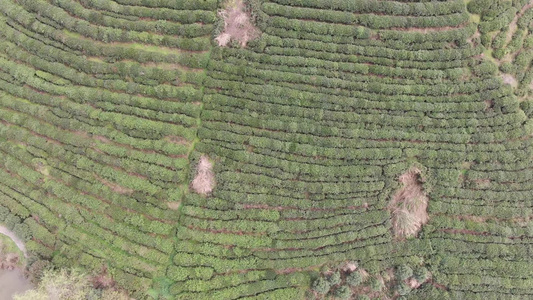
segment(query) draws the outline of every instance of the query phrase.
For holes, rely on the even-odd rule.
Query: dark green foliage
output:
[[[362,283],[363,279],[361,273],[357,271],[355,271],[347,275],[346,279],[346,283],[351,286],[353,287],[357,286]]]
[[[395,277],[399,280],[403,281],[403,280],[407,279],[413,275],[413,271],[411,267],[408,265],[402,264],[404,265],[400,265],[395,268]]]
[[[335,297],[339,299],[349,299],[351,296],[351,289],[347,286],[344,285],[337,288],[336,289],[334,293]]]
[[[489,6],[490,8],[491,3],[496,2],[493,0],[473,0],[469,2],[467,6],[469,12],[476,14],[482,14]]]
[[[423,282],[427,280],[428,279],[430,275],[428,269],[425,267],[419,267],[415,269],[413,273],[414,278],[419,282]]]
[[[324,295],[328,293],[331,285],[329,281],[322,277],[319,277],[313,281],[312,288],[315,291],[320,294]]]
[[[504,73],[513,73],[513,69],[514,69],[512,64],[508,62],[504,63],[503,62],[500,66],[500,71]]]
[[[404,296],[410,293],[411,292],[411,288],[405,283],[404,282],[400,282],[395,288],[399,295]]]
[[[382,289],[384,288],[384,284],[381,278],[371,277],[369,281],[369,285],[372,291],[378,292],[383,290]]]
[[[477,76],[485,78],[495,74],[498,70],[498,67],[493,63],[489,61],[480,64],[474,67],[473,70],[474,72]]]
[[[341,283],[341,275],[339,271],[335,271],[335,272],[327,277],[327,280],[330,285],[330,286],[339,285],[337,284]]]

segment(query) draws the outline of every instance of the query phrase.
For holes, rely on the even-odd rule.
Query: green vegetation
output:
[[[26,259],[23,253],[10,238],[0,233],[0,265],[9,265],[9,267],[19,267],[24,268],[26,264]],[[15,262],[14,265],[8,262],[10,258],[16,261]],[[13,254],[15,255],[13,258]]]
[[[113,300],[128,300],[129,298],[123,293],[109,289],[97,289],[92,287],[87,275],[77,270],[48,270],[43,273],[39,284],[36,288],[14,296],[14,300],[46,300],[50,299],[65,300],[85,300],[90,299]]]
[[[381,297],[419,299],[523,299],[533,297],[530,247],[533,181],[533,4],[528,0],[414,1],[248,0],[229,4],[216,0],[0,0],[0,222],[27,244],[29,270],[37,274],[50,265],[59,268],[80,268],[90,275],[106,270],[113,283],[138,299],[302,299],[307,298],[374,299]],[[220,47],[215,38],[225,29],[224,20],[248,25],[253,20],[255,36]],[[30,297],[39,297],[50,278],[69,276],[81,282],[81,273],[46,273],[39,289]],[[231,4],[245,20],[225,20],[218,11]],[[77,292],[93,294],[91,287],[83,284]]]

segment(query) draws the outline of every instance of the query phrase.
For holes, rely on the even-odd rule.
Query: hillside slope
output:
[[[261,35],[243,48],[234,43],[227,47],[214,46],[213,32],[220,30],[216,12],[225,5],[214,0],[177,1],[107,0],[0,0],[0,220],[26,241],[28,252],[57,266],[82,266],[97,273],[103,268],[135,297],[170,299],[298,299],[366,295],[372,298],[447,299],[523,299],[533,297],[532,247],[533,151],[531,40],[533,10],[527,1],[494,1],[502,5],[481,10],[460,0],[440,1],[381,1],[279,0],[247,2]],[[213,164],[216,186],[208,195],[197,194],[189,187],[202,156]],[[498,33],[506,46],[504,55],[498,53]],[[509,73],[520,82],[509,85],[504,80]],[[352,272],[363,277],[357,283]]]

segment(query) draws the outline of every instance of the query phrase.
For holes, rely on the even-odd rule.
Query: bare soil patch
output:
[[[236,0],[230,1],[226,4],[226,9],[219,12],[219,16],[224,20],[224,29],[215,39],[220,47],[228,46],[231,41],[237,41],[241,47],[245,47],[248,42],[258,37],[260,32],[252,23],[250,13],[246,11],[245,6],[242,0]]]
[[[502,74],[502,79],[505,84],[509,84],[510,85],[514,88],[515,88],[519,85],[518,84],[516,80],[512,75],[508,74]]]
[[[215,185],[215,178],[214,174],[212,170],[213,166],[206,155],[202,155],[197,166],[196,170],[197,172],[195,177],[191,184],[191,188],[197,193],[203,195],[209,195],[212,191]]]

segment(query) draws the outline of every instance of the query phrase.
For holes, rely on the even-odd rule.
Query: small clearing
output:
[[[202,155],[199,162],[197,166],[197,172],[195,177],[191,184],[192,189],[197,193],[205,196],[211,193],[215,185],[215,177],[212,168],[213,166],[206,155]]]
[[[225,47],[232,41],[237,41],[241,47],[245,47],[248,41],[255,39],[259,36],[259,31],[252,23],[250,14],[246,10],[243,1],[237,0],[228,2],[225,9],[219,12],[219,16],[224,20],[224,29],[215,39],[220,47]]]
[[[422,225],[426,224],[429,218],[427,213],[428,199],[422,187],[420,172],[417,168],[412,168],[399,177],[399,181],[404,185],[393,197],[389,207],[392,212],[392,219],[393,231],[398,238],[405,238],[415,236],[420,230]]]
[[[509,84],[510,85],[514,88],[515,88],[519,85],[518,84],[516,80],[512,75],[508,74],[502,74],[502,79],[505,84]]]

